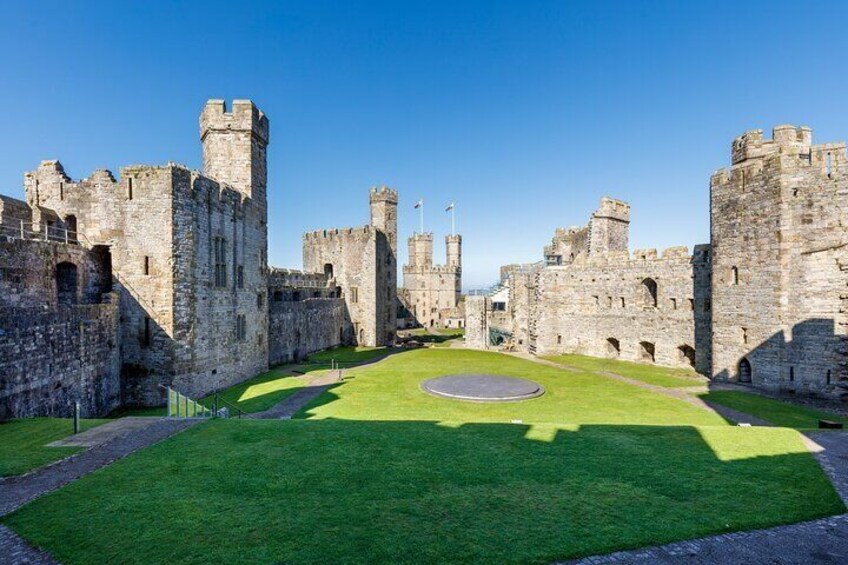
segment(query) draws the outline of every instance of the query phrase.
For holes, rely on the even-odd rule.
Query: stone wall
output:
[[[342,344],[342,339],[346,325],[345,301],[339,298],[309,298],[297,301],[271,301],[269,316],[269,364],[272,365],[300,360],[311,353]]]
[[[654,363],[669,366],[692,368],[704,373],[709,371],[709,339],[695,332],[696,322],[708,305],[701,299],[704,289],[709,287],[709,279],[703,277],[705,270],[697,257],[689,256],[685,247],[666,250],[660,258],[654,250],[640,251],[631,259],[626,253],[600,255],[571,265],[545,268],[536,279],[535,298],[523,296],[530,285],[525,282],[516,285],[516,298],[509,300],[517,309],[515,338],[520,342],[525,337],[539,355],[573,353]],[[532,308],[537,309],[537,315],[532,315]],[[518,306],[526,302],[526,309]]]
[[[90,250],[78,245],[4,238],[0,236],[0,308],[29,308],[54,309],[60,304],[60,290],[63,304],[98,304],[101,300],[101,294],[111,291],[111,278],[108,249],[100,248]],[[72,287],[59,288],[58,271],[68,268],[76,275],[71,281]]]
[[[478,349],[487,349],[489,341],[488,317],[487,313],[490,305],[488,297],[482,296],[467,296],[465,302],[466,325],[465,338],[465,342],[467,347]]]
[[[111,275],[108,266],[108,252],[101,249],[90,250],[78,245],[50,242],[0,238],[0,420],[19,417],[71,415],[73,401],[81,401],[83,415],[88,417],[105,415],[120,405],[121,399],[119,318],[116,294],[110,293]]]
[[[73,415],[73,402],[80,401],[82,417],[104,416],[121,405],[121,392],[118,306],[116,301],[111,303],[69,306],[49,311],[30,308],[0,309],[0,419],[48,416],[67,417]]]
[[[764,139],[762,130],[752,130],[734,140],[731,152],[732,168],[716,171],[711,180],[711,231],[713,247],[712,327],[714,354],[713,377],[720,380],[745,381],[770,389],[838,396],[846,393],[846,327],[848,244],[845,228],[848,223],[848,168],[844,143],[814,145],[810,128],[778,125],[771,140]]]

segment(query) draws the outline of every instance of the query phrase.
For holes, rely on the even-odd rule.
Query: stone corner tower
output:
[[[227,112],[226,101],[219,99],[210,99],[205,105],[199,118],[200,134],[203,150],[203,171],[206,176],[218,181],[227,183],[263,208],[266,204],[267,174],[267,146],[269,142],[269,121],[263,112],[249,100],[233,100],[231,111]]]
[[[446,245],[446,254],[447,266],[461,269],[461,257],[462,237],[458,234],[452,234],[445,237]]]

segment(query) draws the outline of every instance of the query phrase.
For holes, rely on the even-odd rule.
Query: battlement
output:
[[[550,265],[544,268],[551,269],[565,270],[587,266],[618,266],[623,267],[629,264],[650,262],[661,263],[665,262],[676,263],[683,261],[709,261],[710,245],[706,243],[696,246],[697,256],[690,255],[687,246],[675,246],[664,249],[660,254],[656,248],[635,249],[632,254],[624,250],[615,250],[601,255],[579,255],[572,263],[560,265]]]
[[[462,242],[462,236],[458,234],[451,234],[453,235],[448,235],[445,237],[446,243],[450,244],[454,243],[461,244]]]
[[[293,269],[270,267],[268,275],[268,286],[271,288],[286,287],[301,288],[322,288],[327,287],[331,279],[327,274]]]
[[[750,130],[733,140],[731,152],[732,167],[717,169],[710,178],[710,187],[720,187],[732,183],[743,192],[753,178],[761,173],[766,162],[785,171],[810,167],[820,170],[822,175],[831,178],[842,169],[846,162],[845,142],[812,145],[812,129],[805,126],[779,125],[773,128],[772,140],[763,139],[763,130]]]
[[[374,229],[370,224],[355,228],[335,228],[319,230],[314,230],[303,234],[303,240],[316,240],[342,238],[362,236],[369,237],[373,233]]]
[[[385,202],[397,204],[398,202],[398,191],[384,185],[380,187],[371,187],[369,196],[371,202]]]
[[[200,115],[200,136],[203,141],[209,132],[236,131],[249,131],[266,144],[269,142],[269,121],[262,111],[257,108],[251,100],[232,100],[232,112],[227,112],[226,102],[221,99],[209,99]]]
[[[599,208],[593,214],[592,218],[605,218],[628,222],[630,221],[630,205],[623,201],[604,196],[601,198]]]
[[[418,242],[428,242],[433,243],[433,232],[426,232],[424,233],[415,233],[409,237],[408,241],[409,243]]]
[[[780,125],[773,128],[771,140],[763,139],[763,129],[750,130],[734,139],[731,150],[731,161],[734,165],[749,159],[760,158],[770,154],[775,153],[786,147],[801,148],[812,146],[812,129],[804,126]]]
[[[461,273],[461,266],[455,265],[403,265],[403,274],[440,274],[455,275]]]

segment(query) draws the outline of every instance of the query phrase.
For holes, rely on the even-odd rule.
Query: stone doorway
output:
[[[739,363],[738,368],[738,382],[743,383],[752,383],[752,367],[750,363],[747,358],[743,358]]]

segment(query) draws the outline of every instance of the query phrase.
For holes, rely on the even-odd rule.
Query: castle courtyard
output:
[[[261,419],[270,406],[288,401],[330,372],[320,357],[310,366],[281,367],[246,383],[227,396],[246,411],[243,418],[205,420],[14,510],[2,518],[3,524],[62,563],[246,562],[337,563],[411,562],[548,563],[623,550],[814,520],[845,513],[845,506],[803,434],[816,426],[817,412],[744,392],[707,390],[706,380],[693,373],[575,356],[534,361],[500,353],[467,350],[455,339],[450,347],[326,352],[348,367],[288,419]],[[480,373],[530,379],[545,388],[543,396],[518,402],[478,403],[433,396],[420,388],[423,382],[441,375]],[[738,426],[735,419],[762,425],[769,416],[783,426]]]
[[[848,2],[809,7],[785,0],[730,2],[512,0],[159,2],[0,1],[0,106],[6,109],[0,157],[0,565],[443,565],[848,565],[848,89],[837,48],[848,20]]]

